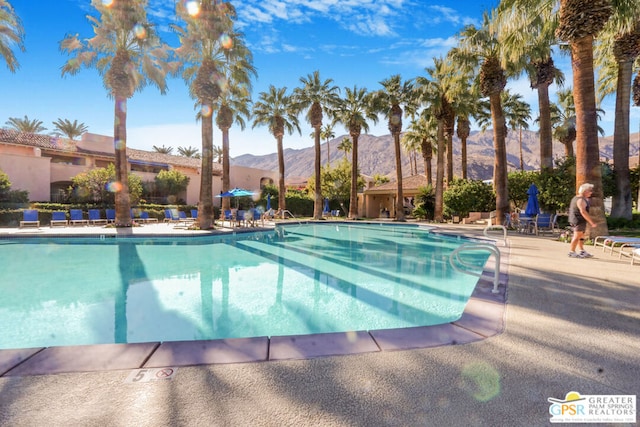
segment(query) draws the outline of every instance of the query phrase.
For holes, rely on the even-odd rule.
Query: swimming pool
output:
[[[292,335],[433,325],[451,322],[459,318],[477,282],[477,277],[456,272],[448,265],[449,254],[467,239],[434,233],[427,228],[403,225],[346,223],[289,224],[272,231],[201,237],[165,238],[40,238],[0,239],[0,349],[90,344],[198,340],[263,336]],[[489,255],[481,251],[467,255],[480,273]]]

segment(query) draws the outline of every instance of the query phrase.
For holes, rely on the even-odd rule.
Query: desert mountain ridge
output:
[[[377,136],[364,134],[359,137],[358,165],[362,174],[370,176],[377,174],[389,176],[390,180],[395,180],[395,154],[392,135]],[[491,179],[493,174],[494,151],[493,146],[493,135],[491,130],[485,131],[472,131],[467,141],[468,176],[472,179]],[[314,174],[315,151],[313,146],[301,149],[284,149],[285,169],[286,180],[306,179]],[[521,130],[524,170],[536,170],[540,169],[539,137],[536,131]],[[267,170],[278,170],[277,153],[258,156],[246,154],[231,159],[231,164]],[[520,131],[509,130],[506,139],[508,171],[520,170]],[[334,164],[344,158],[345,154],[337,148],[341,141],[349,135],[343,134],[329,141],[330,162]],[[613,159],[613,136],[599,138],[600,157],[604,159]],[[458,136],[453,137],[453,148],[454,176],[461,176],[461,145]],[[630,157],[638,159],[640,133],[630,134]],[[402,168],[403,176],[409,176],[411,171],[409,154],[403,150],[402,155]],[[553,142],[553,158],[564,157],[566,148],[560,142]],[[327,141],[321,143],[322,166],[327,163]],[[417,169],[418,174],[424,174],[424,164],[421,154],[418,152]],[[432,160],[432,171],[435,178],[436,156],[435,153]],[[347,157],[351,161],[351,152]],[[276,142],[274,138],[273,143],[275,149]],[[286,135],[283,142],[286,146]]]

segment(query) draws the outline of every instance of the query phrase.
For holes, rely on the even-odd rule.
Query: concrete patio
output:
[[[0,425],[23,426],[87,426],[156,426],[160,425],[209,426],[376,426],[450,425],[461,426],[533,426],[549,424],[549,396],[562,400],[570,390],[583,394],[640,395],[638,372],[640,363],[640,267],[595,249],[593,259],[567,258],[568,245],[549,238],[511,233],[509,237],[507,302],[503,333],[470,343],[409,350],[368,352],[353,355],[320,357],[311,359],[188,366],[179,367],[169,380],[130,382],[131,370],[117,370],[0,377]],[[461,225],[441,227],[443,231],[477,236],[483,233],[479,226]]]

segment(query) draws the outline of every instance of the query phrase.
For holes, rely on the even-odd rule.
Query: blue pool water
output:
[[[456,272],[448,265],[449,254],[466,240],[457,237],[437,234],[416,226],[366,224],[323,223],[286,225],[273,231],[218,236],[169,238],[54,238],[0,239],[0,349],[68,345],[216,339],[220,338],[289,335],[433,325],[450,322],[459,318],[477,282],[477,277]],[[472,263],[481,271],[488,257],[488,253],[478,252],[469,255]]]

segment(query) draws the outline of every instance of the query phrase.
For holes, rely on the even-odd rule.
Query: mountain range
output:
[[[359,137],[358,165],[362,174],[372,176],[377,174],[388,176],[391,180],[395,180],[395,153],[392,135],[375,136],[364,134]],[[494,157],[492,130],[486,131],[472,131],[467,141],[468,177],[472,179],[484,180],[492,178]],[[539,137],[537,132],[525,130],[519,131],[509,130],[506,138],[508,171],[520,170],[520,141],[522,141],[522,155],[525,170],[536,170],[540,169]],[[314,174],[315,151],[314,146],[302,149],[284,149],[285,169],[285,179],[289,182],[302,182]],[[277,153],[258,156],[246,154],[231,159],[231,164],[267,170],[278,170]],[[329,147],[330,162],[333,164],[344,158],[345,154],[337,148],[341,141],[349,135],[344,134],[321,144],[322,165],[327,164],[327,143]],[[600,158],[610,160],[613,156],[613,136],[599,138]],[[454,176],[461,176],[461,145],[458,137],[454,135],[453,144]],[[640,142],[640,133],[630,134],[630,157],[637,159]],[[409,176],[411,171],[409,154],[403,150],[402,155],[402,166],[403,176]],[[564,157],[566,148],[560,142],[553,142],[553,158]],[[418,154],[417,169],[418,174],[424,174],[424,164],[421,154]],[[435,153],[432,160],[432,172],[435,178],[436,158]],[[275,149],[276,142],[274,137],[273,144]],[[347,159],[351,160],[350,152]],[[286,146],[286,135],[284,141]]]

